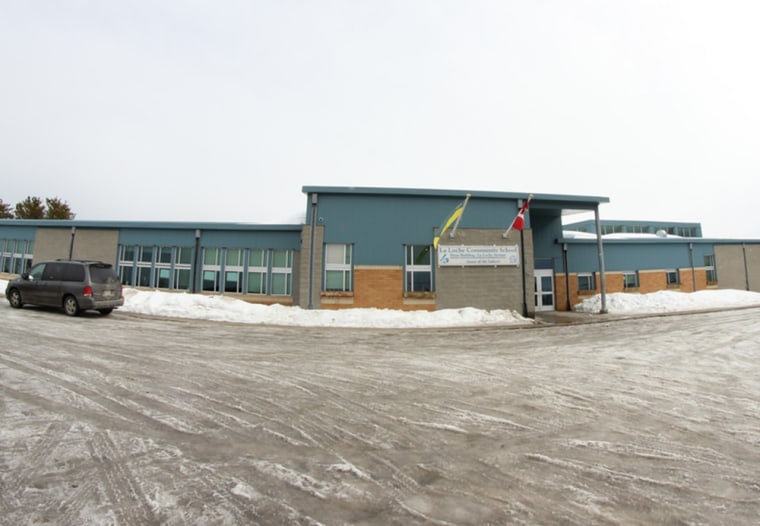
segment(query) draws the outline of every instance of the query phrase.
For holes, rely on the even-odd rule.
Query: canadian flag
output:
[[[510,226],[510,230],[513,229],[520,231],[523,231],[524,226],[525,222],[524,216],[529,207],[530,202],[533,197],[532,193],[525,202],[519,211],[517,215]]]

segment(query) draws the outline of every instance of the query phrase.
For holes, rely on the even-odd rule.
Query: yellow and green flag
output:
[[[433,243],[434,247],[437,249],[439,242],[440,238],[449,228],[453,224],[460,218],[463,213],[465,207],[467,202],[467,198],[466,200],[458,204],[454,210],[443,224],[434,238]],[[469,194],[468,197],[469,200]]]

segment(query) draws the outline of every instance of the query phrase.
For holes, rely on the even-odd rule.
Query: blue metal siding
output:
[[[350,243],[354,245],[354,263],[373,265],[402,265],[404,259],[403,244],[432,244],[435,231],[441,226],[465,196],[404,196],[382,197],[367,195],[319,195],[318,214],[320,223],[325,226],[325,243]],[[506,228],[517,213],[516,201],[502,201],[491,199],[480,199],[472,197],[469,202],[459,224],[460,228]]]
[[[685,268],[691,267],[689,244],[689,240],[644,242],[628,240],[604,242],[605,271],[643,270]],[[568,242],[568,262],[569,272],[585,272],[598,270],[598,251],[595,239],[587,242]],[[704,265],[704,255],[713,255],[714,251],[713,243],[693,243],[693,258],[695,267],[700,267]]]
[[[37,227],[32,225],[14,225],[12,220],[0,222],[0,239],[10,239],[35,240]]]
[[[285,248],[297,250],[300,248],[300,226],[298,231],[269,231],[257,229],[249,231],[231,230],[201,230],[201,245],[208,247],[245,248]],[[195,246],[195,228],[185,230],[149,229],[121,229],[120,231],[119,243],[125,245],[162,246]]]

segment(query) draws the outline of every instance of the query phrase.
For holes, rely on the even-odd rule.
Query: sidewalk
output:
[[[572,324],[578,324],[595,323],[608,321],[612,318],[609,314],[589,313],[582,313],[571,311],[543,311],[535,313],[535,321],[541,324],[551,325]]]

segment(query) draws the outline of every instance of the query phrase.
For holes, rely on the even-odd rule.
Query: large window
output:
[[[254,294],[267,294],[267,281],[268,251],[260,248],[249,249],[249,259],[247,279],[247,292]]]
[[[134,277],[134,271],[136,247],[131,245],[122,245],[119,249],[119,253],[118,270],[120,278],[122,284],[127,286],[134,285],[133,279]]]
[[[153,261],[154,247],[148,246],[140,246],[138,251],[137,268],[137,276],[136,285],[142,287],[151,287],[151,276],[153,265]]]
[[[0,240],[0,260],[2,260],[0,267],[0,271],[13,274],[21,274],[30,270],[34,249],[34,240],[18,240],[8,239],[6,240]]]
[[[191,274],[193,251],[192,247],[176,247],[175,252],[174,277],[173,288],[183,290],[191,290]]]
[[[715,255],[704,255],[704,265],[706,269],[707,278],[708,284],[713,284],[718,281],[717,274],[715,268]]]
[[[325,266],[324,287],[326,291],[352,291],[352,245],[348,244],[325,244]]]
[[[293,251],[285,249],[277,249],[272,251],[271,295],[290,295],[292,291],[292,281]]]
[[[202,290],[206,291],[217,292],[219,291],[219,287],[221,267],[221,249],[217,248],[205,248],[203,252],[202,283]]]
[[[579,292],[592,292],[596,291],[596,282],[594,273],[578,273],[578,288]]]
[[[159,288],[171,288],[171,278],[172,252],[173,252],[171,247],[158,247],[156,250],[157,256],[155,265],[154,280],[154,287]]]
[[[243,262],[243,250],[238,248],[231,248],[226,251],[225,269],[224,273],[225,279],[224,291],[232,293],[243,293],[243,273],[244,269]]]
[[[257,294],[292,295],[294,251],[289,249],[235,248],[205,247],[201,252],[199,274],[201,290],[211,292],[225,292],[235,294]],[[123,284],[166,289],[191,290],[193,286],[195,251],[193,247],[164,247],[123,245],[119,247],[118,271]]]
[[[405,292],[429,292],[434,290],[433,267],[431,261],[432,245],[405,245]]]

